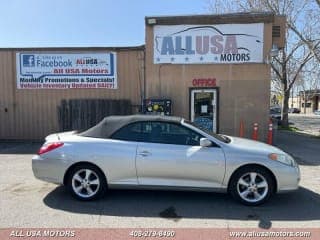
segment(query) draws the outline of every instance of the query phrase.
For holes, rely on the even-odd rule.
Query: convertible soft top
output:
[[[181,117],[166,116],[156,115],[128,115],[126,116],[110,116],[106,117],[100,122],[96,125],[89,129],[79,134],[81,136],[89,137],[102,138],[107,138],[111,137],[111,135],[119,129],[128,124],[141,121],[159,121],[168,122],[181,123],[182,119]]]

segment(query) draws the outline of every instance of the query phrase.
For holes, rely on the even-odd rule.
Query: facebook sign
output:
[[[23,61],[23,67],[34,67],[35,65],[35,59],[34,55],[23,55],[22,63]]]
[[[110,52],[78,53],[55,53],[17,52],[16,57],[17,89],[69,89],[73,88],[94,89],[98,88],[111,89],[117,89],[117,67],[116,52]]]

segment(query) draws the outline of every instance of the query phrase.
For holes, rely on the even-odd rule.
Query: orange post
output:
[[[244,124],[242,120],[240,122],[239,136],[240,137],[244,137]]]
[[[271,145],[272,145],[273,141],[273,126],[271,118],[269,121],[268,134],[267,143]]]
[[[254,140],[258,140],[258,123],[254,123],[253,127],[253,131],[252,138]]]

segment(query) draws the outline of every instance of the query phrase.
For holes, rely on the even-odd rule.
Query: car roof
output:
[[[110,116],[106,117],[100,122],[96,125],[89,129],[79,134],[79,135],[87,137],[105,138],[109,138],[114,133],[121,128],[131,123],[133,123],[143,121],[154,121],[167,122],[180,123],[184,119],[180,117],[171,116],[153,115],[145,115],[137,114],[139,115],[114,116]]]

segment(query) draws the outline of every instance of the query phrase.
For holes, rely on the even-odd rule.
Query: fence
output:
[[[99,99],[72,99],[68,100],[62,100],[60,106],[58,106],[58,111],[59,131],[82,130],[87,129],[93,126],[102,120],[104,117],[112,115],[129,115],[133,113],[132,105],[130,100],[121,100]]]

